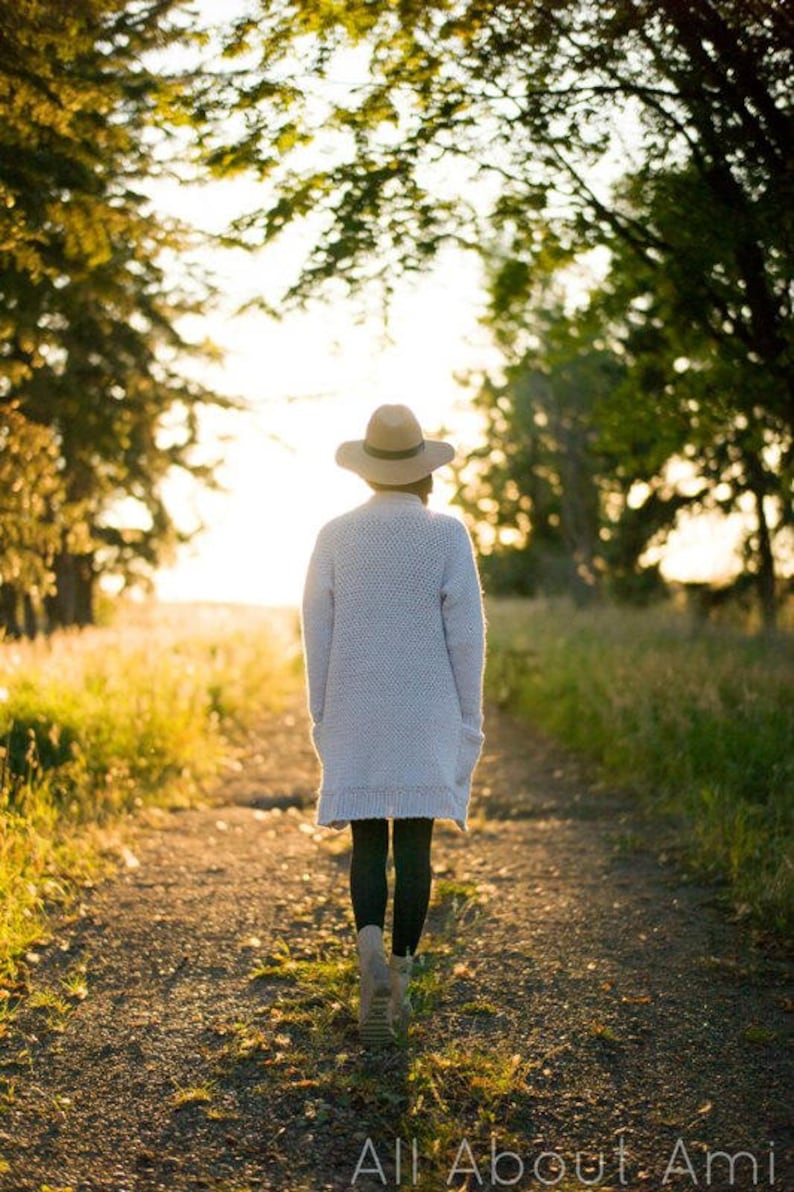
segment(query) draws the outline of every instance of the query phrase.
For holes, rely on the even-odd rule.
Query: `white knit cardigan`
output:
[[[378,493],[363,505],[327,523],[319,533],[307,573],[302,610],[303,640],[313,740],[323,768],[316,822],[342,828],[350,819],[419,817],[448,818],[465,830],[472,774],[482,747],[482,687],[485,631],[480,585],[468,532],[459,520],[427,509],[416,495],[398,492]]]

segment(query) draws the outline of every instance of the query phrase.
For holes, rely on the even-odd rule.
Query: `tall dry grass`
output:
[[[111,627],[64,634],[32,643],[0,642],[0,975],[13,972],[14,962],[42,933],[46,908],[54,901],[67,901],[75,889],[107,868],[104,827],[146,802],[184,802],[207,787],[233,735],[278,703],[298,679],[300,660],[295,614],[230,606],[143,606],[127,607]]]
[[[488,675],[489,694],[600,764],[604,772],[637,791],[648,808],[674,825],[689,862],[726,884],[735,906],[782,935],[794,928],[794,638],[784,634],[770,640],[723,628],[699,627],[674,611],[646,611],[612,607],[578,610],[563,602],[495,601],[490,604],[491,652]]]

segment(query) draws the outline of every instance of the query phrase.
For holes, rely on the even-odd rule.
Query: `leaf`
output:
[[[752,1044],[761,1045],[770,1044],[778,1040],[779,1034],[776,1030],[767,1028],[759,1024],[750,1024],[742,1031],[742,1036],[745,1041]]]

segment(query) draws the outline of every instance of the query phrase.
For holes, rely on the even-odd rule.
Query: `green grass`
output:
[[[210,1082],[199,1085],[182,1087],[177,1088],[172,1096],[171,1103],[174,1109],[181,1109],[193,1105],[206,1105],[212,1102],[215,1091]]]
[[[673,825],[686,856],[700,871],[725,881],[736,909],[783,936],[794,927],[794,639],[783,634],[771,641],[726,629],[703,628],[696,632],[690,622],[673,612],[604,608],[578,610],[562,602],[494,601],[489,605],[490,651],[487,686],[489,695],[596,762],[607,776],[636,791],[648,809]]]
[[[112,824],[147,803],[184,803],[206,790],[234,736],[256,720],[265,708],[276,706],[300,675],[296,620],[268,610],[204,606],[133,606],[122,611],[113,625],[30,643],[0,642],[0,982],[11,983],[20,976],[19,958],[47,936],[47,910],[70,901],[77,889],[111,871]]]

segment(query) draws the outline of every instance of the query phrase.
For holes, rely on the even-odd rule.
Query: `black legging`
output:
[[[395,876],[392,952],[399,957],[415,953],[424,925],[430,896],[431,880],[430,850],[434,820],[426,818],[408,818],[393,820],[393,845]],[[384,819],[351,820],[353,847],[350,872],[350,888],[357,931],[368,925],[384,926],[388,892],[386,872],[389,844],[389,822]]]

